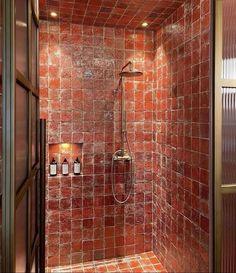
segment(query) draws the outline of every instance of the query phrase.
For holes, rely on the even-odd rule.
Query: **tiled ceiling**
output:
[[[153,30],[157,29],[161,22],[166,18],[186,0],[39,0],[40,4],[40,18],[48,20],[58,20],[81,24],[112,27],[125,27],[135,29],[142,28],[142,22],[148,22],[148,27],[146,28]],[[51,18],[50,13],[53,11],[59,15],[56,19]]]

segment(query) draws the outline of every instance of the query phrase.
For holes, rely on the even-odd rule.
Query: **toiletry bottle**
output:
[[[67,175],[69,174],[69,165],[67,159],[65,158],[62,164],[62,175],[66,176]]]
[[[49,170],[50,176],[56,176],[57,174],[57,163],[55,159],[53,158],[50,164],[50,166]]]
[[[73,167],[74,175],[79,175],[81,171],[81,164],[79,159],[78,156],[76,160],[75,160],[73,165],[75,165]]]

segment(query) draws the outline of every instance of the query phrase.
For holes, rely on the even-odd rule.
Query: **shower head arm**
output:
[[[123,71],[126,67],[130,65],[130,72],[132,69],[132,62],[130,60],[126,65],[122,67],[121,72],[123,72]]]

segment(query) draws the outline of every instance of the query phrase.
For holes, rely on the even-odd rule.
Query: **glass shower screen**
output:
[[[215,270],[218,272],[236,272],[236,0],[216,0],[216,27],[215,31],[216,35],[215,44],[215,150],[215,240]]]

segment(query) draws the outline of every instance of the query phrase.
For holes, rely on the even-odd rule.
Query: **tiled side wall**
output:
[[[84,261],[101,259],[107,257],[114,257],[148,251],[152,249],[152,213],[153,139],[153,33],[149,32],[97,27],[90,27],[66,23],[56,23],[42,21],[40,29],[40,77],[41,117],[48,118],[48,143],[81,143],[83,163],[83,175],[76,177],[71,176],[65,177],[49,178],[47,184],[47,212],[46,225],[47,239],[46,245],[47,257],[47,266],[67,265]],[[118,83],[118,73],[122,66],[129,60],[134,61],[135,67],[144,72],[144,77],[127,80],[125,85],[127,102],[128,134],[132,152],[135,158],[136,180],[133,192],[129,201],[124,205],[119,205],[114,202],[111,190],[111,178],[110,174],[112,153],[119,148],[120,134],[120,92],[113,93]]]
[[[168,18],[162,25],[155,37],[156,59],[156,96],[155,100],[156,110],[156,148],[157,162],[155,170],[156,176],[154,184],[154,208],[153,212],[154,226],[154,250],[158,257],[169,272],[208,272],[209,224],[209,156],[208,152],[209,146],[209,43],[210,0],[189,0]]]

